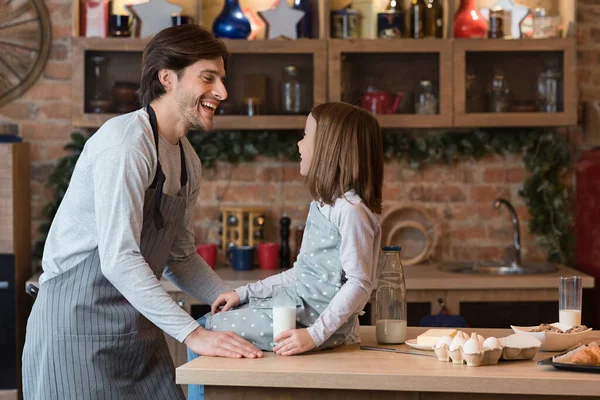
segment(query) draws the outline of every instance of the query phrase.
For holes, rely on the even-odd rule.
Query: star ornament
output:
[[[165,0],[149,0],[142,3],[129,5],[126,7],[134,13],[135,17],[141,21],[141,30],[140,37],[145,38],[150,37],[161,31],[161,30],[171,26],[171,14],[178,14],[182,12],[182,7],[168,2]]]
[[[281,36],[291,39],[297,39],[297,32],[296,27],[298,23],[304,16],[304,11],[292,9],[288,5],[286,0],[280,0],[275,8],[259,12],[259,15],[264,19],[267,26],[267,39],[275,39]]]

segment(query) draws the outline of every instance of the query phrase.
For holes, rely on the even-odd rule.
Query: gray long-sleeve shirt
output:
[[[40,278],[40,286],[49,279],[73,268],[98,248],[103,274],[139,312],[164,331],[181,342],[199,325],[191,316],[178,306],[163,288],[140,252],[144,193],[153,181],[157,166],[157,152],[147,112],[141,109],[109,120],[88,140],[78,160],[67,191],[52,224],[47,238],[42,261],[43,272]],[[211,304],[221,292],[232,290],[206,263],[195,251],[194,222],[194,211],[200,188],[201,172],[200,160],[188,140],[182,137],[188,175],[188,194],[184,223],[171,249],[164,276],[188,294],[207,304]],[[181,159],[178,145],[172,145],[159,134],[159,151],[161,164],[166,180],[163,192],[174,195],[180,190]]]

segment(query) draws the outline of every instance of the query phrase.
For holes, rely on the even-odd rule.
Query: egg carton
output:
[[[500,339],[491,337],[486,339],[474,332],[469,340],[464,339],[469,336],[459,330],[454,338],[446,337],[439,340],[434,347],[434,351],[439,361],[448,362],[455,364],[466,364],[470,366],[496,365],[500,359],[507,360],[523,360],[532,359],[537,352],[541,343],[535,343],[529,340],[522,342],[526,345],[521,347],[505,345],[508,343],[514,343],[525,338],[514,335]]]

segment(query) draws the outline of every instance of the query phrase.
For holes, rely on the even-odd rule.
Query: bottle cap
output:
[[[385,252],[399,252],[401,251],[401,247],[399,246],[385,246],[381,249]]]

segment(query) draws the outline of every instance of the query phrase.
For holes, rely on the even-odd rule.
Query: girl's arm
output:
[[[333,209],[331,219],[338,227],[341,235],[340,252],[341,263],[346,276],[347,281],[336,294],[328,306],[312,326],[307,329],[317,347],[323,343],[356,313],[362,310],[370,298],[374,283],[377,259],[381,240],[381,229],[375,216],[361,203],[352,204],[344,200],[340,205],[336,204]],[[334,208],[339,207],[339,211]]]
[[[293,267],[279,274],[271,276],[265,279],[239,287],[233,290],[239,295],[241,304],[247,302],[250,297],[266,298],[272,296],[272,287],[275,285],[294,285],[296,280],[295,267]]]

